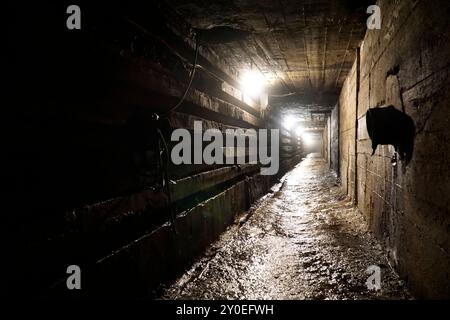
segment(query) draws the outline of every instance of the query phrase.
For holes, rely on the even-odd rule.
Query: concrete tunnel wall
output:
[[[339,171],[334,160],[332,167],[340,173],[343,191],[353,198],[359,209],[366,218],[372,230],[388,249],[390,260],[407,282],[414,295],[419,298],[450,298],[450,242],[449,235],[450,217],[449,186],[450,174],[448,151],[450,147],[450,114],[448,110],[450,102],[449,86],[450,82],[448,59],[450,52],[449,1],[437,1],[430,5],[425,1],[402,1],[382,0],[378,2],[383,17],[381,30],[368,30],[360,49],[360,63],[355,62],[343,86],[337,108],[333,113],[339,113],[339,150],[332,146],[332,153],[339,153]],[[396,167],[390,165],[394,150],[392,146],[378,146],[376,153],[372,156],[371,141],[367,134],[365,114],[369,108],[392,104],[413,118],[416,128],[413,157],[409,165],[399,161]]]
[[[203,122],[203,130],[214,128],[223,132],[227,129],[271,128],[279,126],[268,115],[270,107],[261,108],[257,101],[241,100],[236,90],[238,74],[204,47],[199,49],[198,68],[191,89],[177,110],[169,110],[179,102],[189,80],[189,62],[194,61],[195,43],[187,23],[170,8],[143,3],[129,8],[116,7],[113,2],[106,13],[100,5],[86,3],[82,9],[89,13],[80,32],[70,33],[65,26],[55,28],[67,6],[63,2],[59,8],[42,3],[31,5],[25,13],[18,5],[10,11],[11,24],[17,35],[10,39],[12,48],[9,67],[12,101],[7,118],[9,122],[2,127],[8,172],[2,175],[6,186],[8,215],[2,229],[7,239],[17,239],[14,248],[7,249],[5,261],[8,293],[23,295],[70,295],[65,289],[66,267],[72,264],[79,265],[83,272],[83,296],[150,297],[159,284],[177,275],[233,222],[236,216],[244,212],[277,181],[277,176],[260,176],[258,165],[168,165],[168,178],[177,184],[170,184],[172,203],[168,201],[167,193],[161,185],[162,164],[158,160],[158,135],[154,129],[159,126],[168,143],[173,129],[184,128],[192,132],[195,119]],[[289,132],[283,129],[280,134],[280,176],[301,160],[301,143]],[[169,227],[171,206],[176,218],[177,233]],[[31,29],[17,21],[27,21],[41,27]],[[158,113],[162,120],[155,122],[153,113]],[[25,96],[21,90],[25,87],[30,88]]]
[[[257,166],[186,165],[168,167],[169,177],[178,184],[171,186],[178,230],[176,234],[169,228],[168,196],[156,187],[161,169],[154,149],[159,139],[145,129],[154,125],[152,113],[164,114],[179,101],[189,80],[189,64],[195,57],[195,42],[184,19],[169,9],[145,4],[119,12],[111,10],[105,16],[101,6],[86,3],[85,8],[90,13],[80,33],[68,33],[63,23],[60,29],[52,27],[60,22],[59,12],[65,12],[67,2],[55,9],[44,3],[30,5],[26,11],[18,5],[9,12],[10,26],[16,33],[11,39],[7,69],[9,105],[4,115],[5,122],[1,129],[6,158],[2,176],[6,201],[2,233],[6,239],[14,239],[15,245],[6,247],[4,268],[8,290],[16,294],[49,295],[64,293],[66,267],[71,264],[81,264],[88,293],[94,295],[151,296],[159,283],[179,272],[256,200],[267,192],[277,178],[262,177]],[[438,0],[431,6],[424,1],[380,0],[382,29],[368,31],[360,49],[359,58],[350,70],[323,136],[323,155],[341,178],[343,192],[352,197],[373,231],[389,250],[390,259],[417,297],[450,297],[449,185],[450,175],[448,156],[450,141],[448,104],[450,80],[447,61],[450,52],[449,1]],[[198,63],[205,69],[199,69],[185,101],[176,111],[168,112],[167,121],[160,125],[166,138],[174,128],[193,129],[194,120],[202,120],[205,127],[223,131],[229,128],[269,128],[281,126],[270,116],[270,106],[261,111],[256,102],[244,102],[235,91],[237,73],[216,55],[201,47]],[[364,122],[367,108],[390,104],[412,116],[416,126],[415,148],[412,161],[406,166],[400,162],[396,168],[391,165],[393,147],[380,145],[373,157]],[[300,141],[287,130],[281,130],[281,174],[299,162],[304,151]],[[126,15],[134,24],[123,20]]]

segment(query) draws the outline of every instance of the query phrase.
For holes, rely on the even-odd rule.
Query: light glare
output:
[[[290,115],[286,115],[288,116],[285,116],[283,121],[283,125],[287,130],[291,130],[292,126],[293,127],[297,120],[296,118]]]
[[[309,134],[303,134],[302,137],[303,141],[305,145],[311,145],[313,144],[315,139],[314,139],[313,135]]]
[[[243,91],[248,95],[252,97],[255,97],[262,93],[263,90],[265,86],[265,78],[261,73],[256,71],[249,70],[245,72],[244,73],[241,81],[243,86]]]

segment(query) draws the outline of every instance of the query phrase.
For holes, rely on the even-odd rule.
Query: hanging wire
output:
[[[167,194],[169,204],[170,218],[172,227],[175,233],[176,232],[175,223],[175,215],[173,207],[170,189],[170,183],[168,171],[169,159],[169,149],[161,129],[157,127],[158,137],[159,153],[159,159],[164,172],[163,181],[163,185]],[[170,123],[169,114],[177,109],[184,101],[192,85],[196,72],[196,68],[201,68],[220,80],[218,76],[201,67],[198,63],[199,50],[200,42],[199,35],[195,33],[195,50],[194,61],[191,65],[192,67],[188,84],[183,94],[177,104],[167,110],[165,117]],[[190,64],[189,61],[182,56],[170,45],[163,39],[153,34],[135,22],[126,17],[125,20],[126,21],[146,35],[159,41],[165,46],[175,55],[185,63]],[[161,155],[161,147],[160,143],[162,144],[166,158],[164,162]],[[159,118],[158,114],[156,118]]]
[[[199,48],[199,44],[198,33],[195,37],[195,54],[194,61],[192,65],[192,69],[190,73],[190,79],[187,86],[185,91],[178,103],[176,105],[169,109],[169,112],[175,111],[183,102],[185,99],[190,89],[194,79],[196,72],[198,58]]]
[[[161,130],[158,127],[157,130],[159,136],[162,143],[165,154],[165,161],[162,160],[161,153],[160,154],[160,161],[162,165],[164,174],[163,178],[164,180],[163,188],[164,187],[167,194],[168,200],[168,204],[171,222],[172,229],[176,232],[175,218],[175,214],[173,208],[171,195],[170,188],[170,182],[168,174],[169,156],[169,150],[163,134]]]

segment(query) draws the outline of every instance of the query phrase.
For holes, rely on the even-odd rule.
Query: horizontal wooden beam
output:
[[[253,173],[259,169],[259,165],[250,165],[246,165],[234,166],[230,166],[204,172],[178,180],[170,186],[172,198],[173,201],[177,201],[202,191],[240,176]]]

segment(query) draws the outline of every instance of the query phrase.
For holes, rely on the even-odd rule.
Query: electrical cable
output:
[[[125,20],[144,34],[158,40],[160,42],[165,46],[176,56],[185,63],[191,65],[192,67],[188,84],[183,94],[177,104],[167,110],[166,117],[170,123],[170,120],[168,116],[171,112],[176,110],[184,101],[192,85],[196,73],[196,69],[199,68],[207,72],[216,78],[223,81],[222,79],[213,73],[199,65],[198,64],[199,49],[200,43],[198,34],[195,35],[195,52],[194,61],[192,64],[185,58],[181,55],[170,45],[163,39],[153,34],[135,22],[126,17]],[[159,159],[164,172],[164,186],[167,194],[169,205],[171,224],[174,231],[176,234],[175,221],[175,215],[173,209],[170,188],[170,182],[168,172],[167,170],[169,161],[169,150],[163,134],[159,128],[157,128],[158,134],[163,145],[166,156],[165,163],[162,159],[160,150],[161,150],[159,143]]]
[[[187,64],[191,65],[192,64],[175,49],[175,48],[160,37],[150,32],[145,28],[141,26],[132,20],[128,18],[125,18],[125,21],[138,30],[144,35],[148,37],[156,40],[166,47],[169,51],[184,63]],[[209,70],[203,66],[197,63],[196,63],[195,67],[196,69],[200,69],[216,79],[222,82],[230,82],[230,80],[226,80],[222,77]]]
[[[173,209],[170,188],[170,182],[168,174],[169,152],[167,144],[165,140],[164,136],[159,128],[157,130],[163,144],[166,155],[166,162],[164,166],[163,166],[166,191],[168,198],[170,215],[172,227],[175,233],[176,232],[175,221],[175,215]],[[195,54],[194,61],[192,65],[192,69],[190,74],[190,78],[187,86],[182,96],[176,105],[169,109],[168,114],[173,111],[174,111],[182,104],[186,97],[192,85],[195,76],[197,65],[199,50],[199,43],[198,34],[195,37]]]
[[[196,35],[195,38],[195,43],[196,41],[195,48],[195,54],[194,61],[192,65],[192,68],[189,82],[187,87],[178,103],[173,107],[169,109],[169,113],[175,110],[182,104],[186,97],[190,89],[194,79],[196,71],[199,49],[199,42],[198,35]]]
[[[176,232],[175,219],[175,215],[173,209],[170,188],[170,182],[167,169],[169,161],[169,152],[167,144],[163,135],[160,129],[158,128],[157,127],[157,131],[164,148],[165,153],[166,157],[165,158],[165,162],[162,160],[161,153],[159,155],[160,161],[163,168],[164,175],[163,180],[164,178],[164,187],[166,191],[168,199],[168,204],[171,222],[171,225],[175,233]]]

